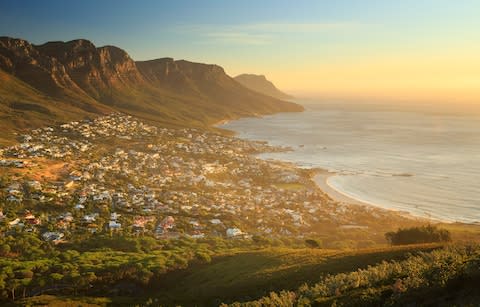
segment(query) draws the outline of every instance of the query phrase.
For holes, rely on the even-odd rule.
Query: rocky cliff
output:
[[[302,111],[301,106],[265,95],[247,88],[226,74],[222,67],[218,66],[164,58],[148,61],[136,62],[123,50],[114,46],[97,47],[90,41],[81,39],[65,42],[50,42],[40,45],[34,45],[24,40],[0,36],[0,75],[5,81],[0,84],[0,116],[7,118],[30,118],[34,124],[60,120],[58,114],[62,114],[62,119],[76,118],[80,115],[87,116],[114,111],[125,112],[155,122],[167,125],[186,126],[207,126],[219,120],[285,111]],[[39,121],[37,114],[39,109],[46,110]],[[4,123],[4,127],[11,132],[15,129]],[[25,119],[21,127],[29,126]],[[24,108],[14,108],[20,104],[24,104]]]
[[[271,81],[267,80],[265,76],[261,75],[247,74],[242,74],[235,77],[234,79],[246,87],[254,91],[273,97],[280,99],[289,99],[294,98],[289,95],[282,92],[278,89],[275,86]]]

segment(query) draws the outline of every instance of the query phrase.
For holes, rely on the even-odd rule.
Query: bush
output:
[[[430,225],[424,226],[400,229],[396,232],[389,232],[384,235],[391,245],[397,245],[416,244],[423,243],[428,243],[447,242],[451,241],[451,236],[449,231],[444,229],[439,229],[435,226]]]
[[[314,248],[320,248],[321,246],[321,244],[316,240],[312,239],[309,239],[305,240],[305,243],[307,247]]]

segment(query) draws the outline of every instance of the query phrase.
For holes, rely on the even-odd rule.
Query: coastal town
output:
[[[0,199],[0,222],[2,232],[11,235],[22,232],[36,233],[42,239],[56,244],[68,241],[75,236],[89,236],[101,233],[120,234],[136,236],[147,235],[162,239],[170,239],[185,236],[196,239],[215,237],[250,239],[255,236],[300,238],[326,235],[334,230],[365,230],[369,228],[369,219],[381,220],[387,223],[405,219],[392,212],[368,206],[350,205],[334,201],[319,189],[312,178],[316,171],[277,161],[266,161],[256,157],[257,153],[290,150],[271,146],[264,142],[248,141],[214,132],[191,129],[174,129],[151,126],[131,116],[116,113],[90,120],[77,121],[33,130],[18,137],[18,144],[0,149],[1,190]]]

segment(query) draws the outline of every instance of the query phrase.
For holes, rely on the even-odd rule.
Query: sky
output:
[[[480,1],[476,0],[311,0],[251,0],[159,1],[93,0],[71,1],[0,0],[0,35],[22,38],[36,44],[54,40],[66,41],[85,37],[98,46],[113,45],[123,48],[136,60],[142,60],[166,57],[221,65],[231,77],[241,73],[264,74],[282,90],[298,95],[338,99],[382,99],[386,101],[427,101],[480,103]]]

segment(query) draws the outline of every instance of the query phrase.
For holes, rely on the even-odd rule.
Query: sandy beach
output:
[[[447,223],[451,223],[451,221],[444,220],[436,218],[422,216],[413,214],[407,211],[401,211],[383,206],[362,201],[351,197],[347,195],[342,193],[328,184],[328,178],[334,176],[335,174],[334,172],[330,172],[322,169],[318,169],[318,173],[313,177],[313,179],[319,188],[331,198],[336,201],[348,204],[367,206],[374,207],[383,210],[387,210],[395,212],[400,215],[404,217],[416,220],[428,221],[437,222]]]
[[[340,192],[329,185],[327,181],[329,177],[333,176],[336,174],[325,170],[320,169],[317,174],[312,178],[318,186],[319,186],[321,190],[330,196],[333,200],[350,204],[365,205],[372,206],[372,204],[367,203],[348,196]]]

